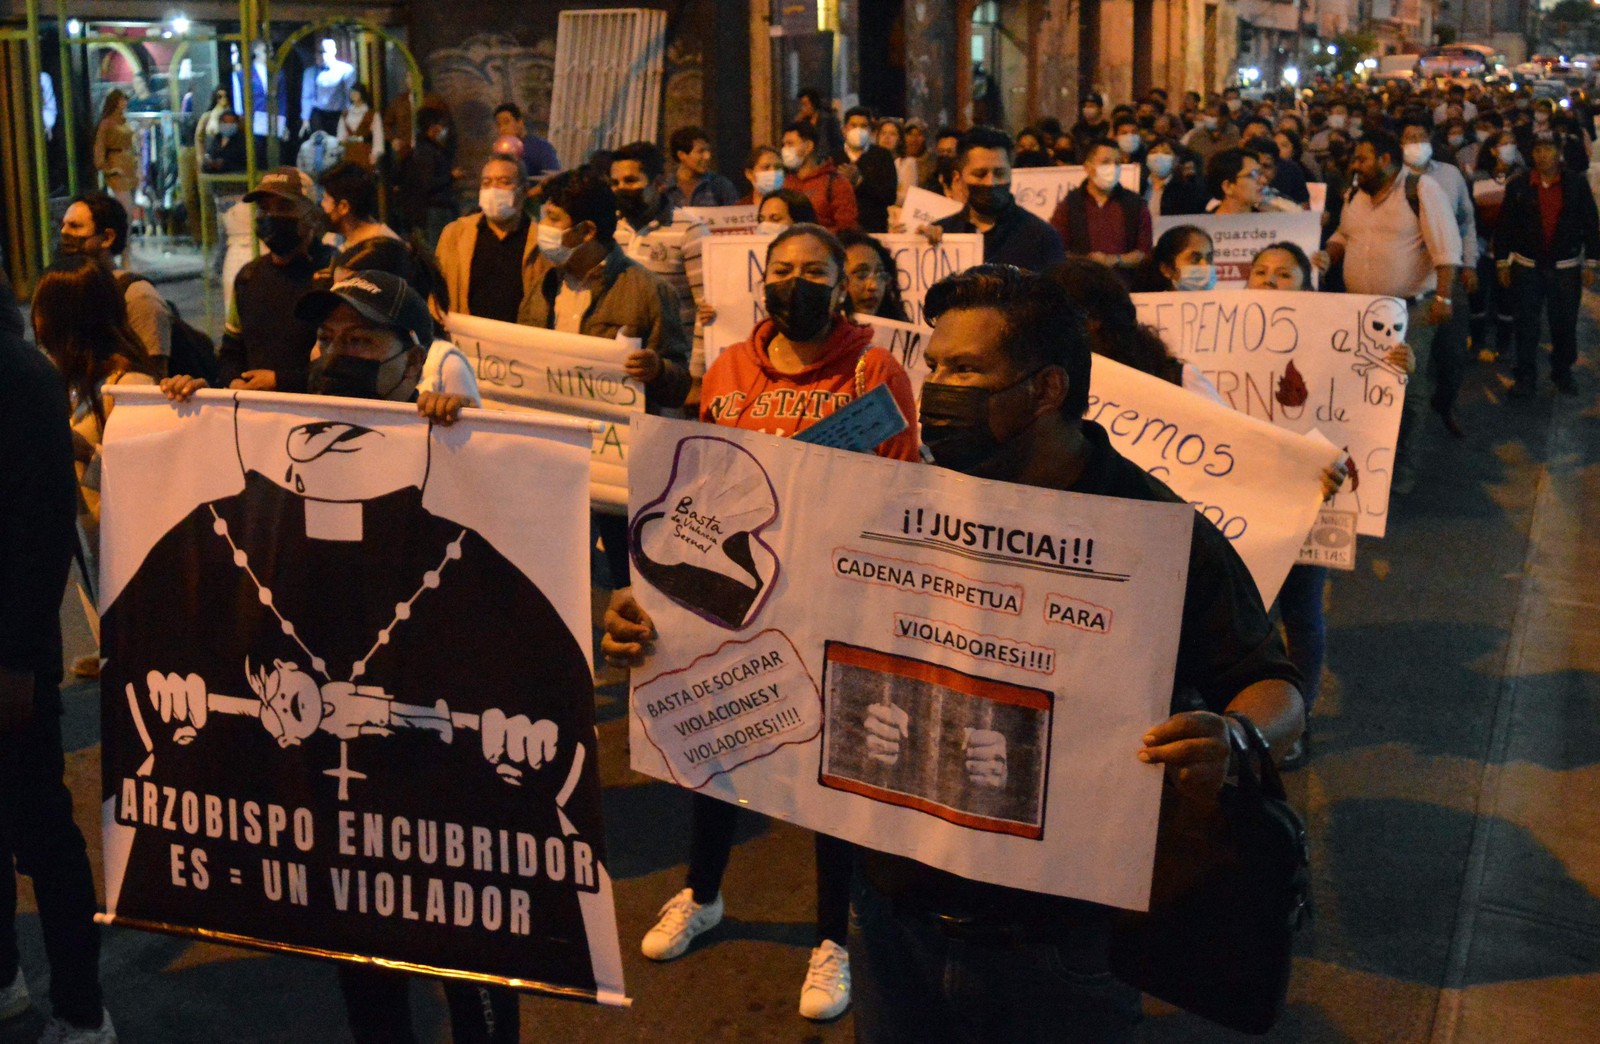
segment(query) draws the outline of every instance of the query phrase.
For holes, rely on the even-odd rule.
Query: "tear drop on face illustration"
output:
[[[284,478],[285,483],[291,483],[294,478],[294,468],[292,463],[286,471],[285,480]]]
[[[305,484],[302,476],[297,473],[294,477],[294,487],[296,492],[303,494],[305,491]]]
[[[1303,406],[1309,397],[1309,392],[1303,377],[1291,359],[1287,364],[1284,374],[1279,380],[1275,397],[1280,404],[1288,408]]]

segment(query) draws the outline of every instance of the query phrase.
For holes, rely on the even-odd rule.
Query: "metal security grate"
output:
[[[640,139],[655,140],[660,116],[667,12],[643,8],[561,12],[559,19],[550,118],[550,136],[564,167],[570,168],[584,161],[592,149],[616,147]]]

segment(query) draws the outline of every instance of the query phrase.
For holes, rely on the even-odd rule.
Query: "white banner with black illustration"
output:
[[[1233,409],[1295,432],[1318,431],[1348,453],[1349,478],[1328,508],[1356,512],[1358,534],[1383,537],[1386,526],[1392,468],[1407,380],[1405,370],[1390,360],[1390,353],[1405,342],[1408,308],[1396,298],[1361,295],[1265,291],[1133,294],[1140,322],[1155,328],[1172,353],[1202,370]]]
[[[748,339],[755,326],[766,317],[763,293],[767,251],[773,237],[765,235],[721,235],[706,241],[702,255],[706,300],[716,311],[715,319],[704,327],[707,366],[714,362],[723,350]],[[912,234],[890,234],[874,236],[887,247],[896,265],[901,296],[910,319],[921,321],[923,301],[929,288],[946,277],[982,263],[982,236],[975,234],[946,234],[937,246],[930,245],[923,236]]]
[[[975,479],[952,472],[725,428],[646,416],[636,422],[630,530],[635,592],[659,631],[651,657],[633,672],[631,750],[635,770],[763,813],[978,880],[1138,909],[1147,904],[1162,772],[1136,758],[1145,730],[1168,715],[1193,516],[1189,506],[1085,496]]]
[[[433,427],[411,406],[309,396],[205,391],[183,407],[138,389],[119,395],[104,446],[102,562],[103,827],[107,916],[110,922],[292,952],[393,963],[413,969],[625,1004],[602,824],[589,649],[587,425],[564,418],[467,410],[456,426]]]
[[[638,343],[565,333],[451,312],[446,321],[451,337],[473,363],[485,407],[492,409],[538,409],[589,420],[595,425],[591,450],[591,497],[595,507],[619,512],[626,507],[629,419],[645,410],[645,389],[625,372],[622,364]]]

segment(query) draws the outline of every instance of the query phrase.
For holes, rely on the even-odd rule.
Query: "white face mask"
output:
[[[542,255],[552,264],[558,266],[563,265],[569,260],[575,249],[564,245],[563,241],[568,230],[559,228],[541,222],[537,228],[537,244]]]
[[[1208,291],[1214,289],[1217,281],[1217,274],[1214,265],[1208,264],[1178,266],[1178,275],[1174,288],[1180,291]]]
[[[1157,153],[1147,157],[1146,164],[1151,174],[1156,177],[1163,178],[1170,176],[1174,166],[1175,157],[1168,153]]]
[[[798,146],[783,146],[780,151],[782,165],[789,170],[799,170],[805,160]]]
[[[846,140],[851,147],[860,150],[864,150],[870,145],[871,133],[870,129],[863,127],[856,127],[846,131]]]
[[[1364,129],[1362,124],[1358,123],[1353,125],[1349,128],[1349,136],[1353,139],[1360,139],[1363,135]]]
[[[756,227],[757,234],[768,235],[774,236],[783,231],[788,226],[781,222],[770,220],[762,220]]]
[[[1493,135],[1495,131],[1482,129],[1478,129],[1474,131],[1477,142],[1482,143],[1487,142]]]
[[[1118,136],[1117,141],[1118,146],[1124,155],[1132,155],[1139,150],[1141,143],[1141,139],[1137,133],[1129,133]]]
[[[1118,183],[1119,171],[1118,165],[1113,163],[1106,163],[1095,167],[1092,173],[1093,183],[1102,191],[1108,192]]]
[[[1459,148],[1464,142],[1464,135],[1458,133],[1447,135],[1447,143],[1453,148]]]
[[[1427,142],[1414,142],[1402,145],[1403,158],[1406,165],[1415,168],[1420,168],[1426,166],[1432,158],[1432,144]]]
[[[1348,118],[1347,114],[1336,113],[1328,115],[1327,124],[1329,128],[1336,130],[1341,130],[1345,128],[1348,122]]]
[[[1218,119],[1214,116],[1207,115],[1202,117],[1201,122],[1202,127],[1208,131],[1216,131],[1218,124]]]
[[[506,222],[517,213],[516,193],[511,189],[491,186],[480,188],[479,205],[482,212],[491,222]]]
[[[784,171],[780,169],[756,171],[753,182],[754,188],[758,196],[764,196],[781,188],[784,183]]]
[[[1520,157],[1518,147],[1514,144],[1502,144],[1497,149],[1497,156],[1503,164],[1510,165],[1519,161]]]

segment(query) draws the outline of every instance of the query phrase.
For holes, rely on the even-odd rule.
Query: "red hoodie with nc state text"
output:
[[[776,324],[768,318],[755,328],[750,339],[725,350],[707,372],[702,383],[700,420],[790,438],[854,400],[858,395],[886,383],[909,426],[875,450],[879,456],[909,461],[918,461],[917,409],[907,373],[888,351],[872,346],[872,328],[843,319],[836,321],[820,359],[797,373],[782,373],[773,367],[767,348],[778,333]]]

